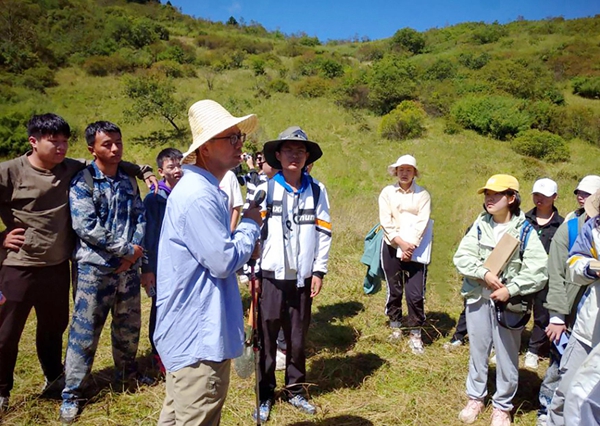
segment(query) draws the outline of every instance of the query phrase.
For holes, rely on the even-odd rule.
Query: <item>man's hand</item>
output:
[[[150,290],[156,286],[156,278],[154,273],[152,272],[141,273],[141,284],[144,289],[145,289],[146,293],[150,298],[153,290]]]
[[[546,334],[550,341],[559,342],[562,334],[566,331],[566,325],[564,324],[554,324],[550,323],[546,328],[545,330]]]
[[[6,234],[3,243],[3,247],[7,249],[15,251],[19,251],[23,245],[25,241],[25,228],[16,228]]]
[[[259,227],[262,226],[263,221],[261,216],[259,207],[249,207],[243,214],[243,215],[242,219],[247,218],[254,221],[258,224]]]
[[[116,274],[119,274],[128,270],[132,267],[133,263],[134,262],[131,262],[125,258],[122,258],[119,266],[115,271]]]
[[[255,168],[255,167],[252,156],[251,155],[246,159],[246,163],[249,169],[252,170]]]
[[[485,273],[484,278],[487,288],[493,291],[498,290],[505,287],[504,285],[496,275],[488,271],[488,272]]]
[[[158,182],[157,178],[153,175],[144,180],[146,184],[149,189],[154,185],[154,194],[158,193]]]
[[[490,296],[491,299],[498,302],[505,302],[509,300],[510,296],[510,294],[507,288],[503,286],[503,287],[500,288],[494,291]]]
[[[141,246],[137,245],[133,245],[134,251],[133,255],[127,256],[123,259],[127,259],[129,262],[134,263],[141,257],[143,256],[143,249]]]
[[[312,277],[311,286],[311,292],[310,297],[313,298],[319,294],[321,290],[322,286],[322,278],[313,275]]]

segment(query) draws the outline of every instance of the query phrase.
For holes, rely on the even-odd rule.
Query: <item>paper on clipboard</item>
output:
[[[433,227],[434,221],[430,219],[425,230],[419,246],[415,249],[411,258],[411,261],[427,265],[431,262],[431,253],[433,233]],[[400,247],[398,247],[396,257],[400,259],[402,255],[402,251]],[[399,236],[402,238],[402,235]]]

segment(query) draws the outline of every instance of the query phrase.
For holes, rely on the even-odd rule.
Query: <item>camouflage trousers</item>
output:
[[[74,308],[70,327],[65,364],[66,385],[62,395],[64,400],[82,398],[82,388],[85,380],[91,371],[100,335],[110,311],[112,315],[111,331],[112,351],[117,376],[124,378],[136,372],[135,359],[138,347],[141,323],[140,280],[137,270],[130,270],[119,274],[111,273],[107,274],[91,264],[78,264],[77,269]]]

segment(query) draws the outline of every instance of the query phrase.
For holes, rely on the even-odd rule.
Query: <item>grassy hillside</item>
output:
[[[535,178],[550,177],[559,183],[558,209],[564,214],[576,207],[572,192],[581,176],[597,172],[598,143],[563,133],[570,151],[570,160],[551,164],[514,153],[509,142],[490,138],[469,130],[445,133],[453,104],[468,94],[498,95],[522,100],[528,105],[547,101],[561,118],[556,133],[575,123],[564,121],[565,111],[590,112],[578,125],[582,135],[594,135],[593,120],[600,116],[600,101],[573,95],[569,77],[598,75],[599,18],[565,21],[516,22],[502,27],[472,23],[426,32],[423,51],[415,54],[386,40],[360,43],[334,43],[312,46],[314,39],[262,32],[259,25],[235,28],[179,16],[177,12],[157,4],[143,5],[104,1],[97,4],[137,20],[143,15],[169,29],[169,40],[159,40],[138,49],[120,47],[103,58],[147,53],[181,43],[193,52],[194,60],[169,66],[194,71],[172,80],[178,99],[187,98],[188,105],[201,98],[215,99],[235,114],[257,113],[261,126],[248,149],[262,144],[290,125],[300,125],[325,151],[312,173],[328,187],[334,233],[330,267],[322,294],[315,300],[309,339],[308,379],[311,393],[320,410],[313,419],[299,414],[285,403],[276,403],[270,425],[453,425],[466,399],[464,391],[468,360],[468,348],[448,355],[442,348],[463,306],[458,291],[461,282],[450,260],[460,238],[481,208],[482,199],[475,192],[494,173],[512,173],[521,181],[524,209],[533,207],[529,194]],[[391,343],[384,313],[385,291],[369,297],[361,293],[365,268],[359,263],[364,235],[377,221],[377,198],[382,188],[393,181],[385,167],[405,152],[416,156],[422,175],[419,182],[431,192],[435,222],[433,260],[429,269],[426,307],[428,314],[426,355],[412,356],[405,342]],[[187,149],[190,133],[176,134],[162,118],[128,121],[125,112],[133,102],[124,95],[126,71],[111,71],[105,76],[91,75],[85,65],[90,53],[79,50],[60,66],[52,67],[53,84],[35,90],[19,81],[1,83],[2,93],[12,93],[0,107],[0,118],[49,110],[64,116],[77,131],[69,151],[70,156],[87,157],[82,131],[91,120],[108,119],[122,126],[127,160],[151,164],[159,150],[169,145]],[[94,368],[94,381],[100,390],[82,413],[79,425],[155,425],[164,395],[163,383],[131,393],[112,392],[107,384],[112,374],[109,328],[104,331]],[[374,85],[373,71],[392,55],[400,64],[395,69],[412,69],[406,99],[417,100],[428,111],[423,137],[400,141],[383,139],[377,132],[382,117],[374,105],[395,107],[391,100],[372,96],[391,92]],[[7,425],[57,424],[59,402],[37,398],[43,379],[35,354],[33,319],[23,335],[11,402],[14,408],[3,421]],[[538,59],[548,86],[565,99],[562,105],[553,103],[542,91],[531,98],[518,98],[516,86],[503,84],[522,80],[508,72],[502,85],[489,77],[509,61]],[[224,426],[249,424],[253,403],[253,381],[234,377],[224,411]],[[515,424],[534,425],[538,389],[546,364],[536,374],[523,369],[516,401]],[[221,62],[238,51],[224,42],[233,39],[272,44],[272,52],[245,53],[239,65]],[[140,351],[142,369],[147,367],[149,346],[144,328]],[[289,84],[290,92],[272,90],[268,84],[279,79]],[[479,69],[471,69],[461,63],[475,63],[485,52],[489,61]],[[92,2],[59,0],[40,5],[88,5]],[[128,69],[145,76],[157,62]],[[338,68],[321,58],[342,64],[343,75],[327,77]],[[4,66],[4,75],[26,76],[26,70],[9,70]],[[13,122],[4,119],[0,124],[10,129]],[[149,312],[149,301],[144,299],[144,314]],[[265,74],[256,72],[262,59]],[[298,88],[308,84],[310,96]],[[210,91],[206,79],[213,79],[214,87]],[[488,424],[486,415],[477,424]],[[291,56],[295,48],[303,56]],[[468,51],[476,55],[465,60]]]

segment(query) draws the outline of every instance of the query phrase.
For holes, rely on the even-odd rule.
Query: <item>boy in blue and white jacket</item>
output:
[[[260,185],[257,189],[268,193],[260,208],[264,216],[261,265],[262,285],[259,303],[259,335],[262,340],[260,359],[259,386],[260,408],[254,415],[264,421],[268,420],[276,385],[275,375],[277,340],[278,331],[282,327],[287,345],[285,384],[290,403],[304,413],[313,414],[317,411],[308,400],[304,385],[306,381],[306,368],[305,341],[310,322],[312,299],[319,294],[327,267],[331,242],[331,229],[328,198],[325,186],[303,171],[306,165],[312,163],[321,157],[322,152],[318,144],[310,141],[302,129],[294,125],[282,132],[277,140],[267,142],[264,147],[264,156],[271,167],[282,170],[269,181]]]
[[[565,399],[577,370],[592,350],[600,341],[600,319],[598,315],[600,311],[600,293],[599,282],[600,274],[589,267],[592,260],[597,260],[600,249],[600,216],[598,216],[598,209],[600,202],[600,192],[596,192],[585,201],[585,212],[592,218],[584,224],[569,254],[568,264],[571,281],[575,284],[588,287],[578,305],[576,318],[568,344],[562,356],[559,369],[560,381],[552,399],[548,414],[547,425],[565,426],[565,418],[563,414]]]

